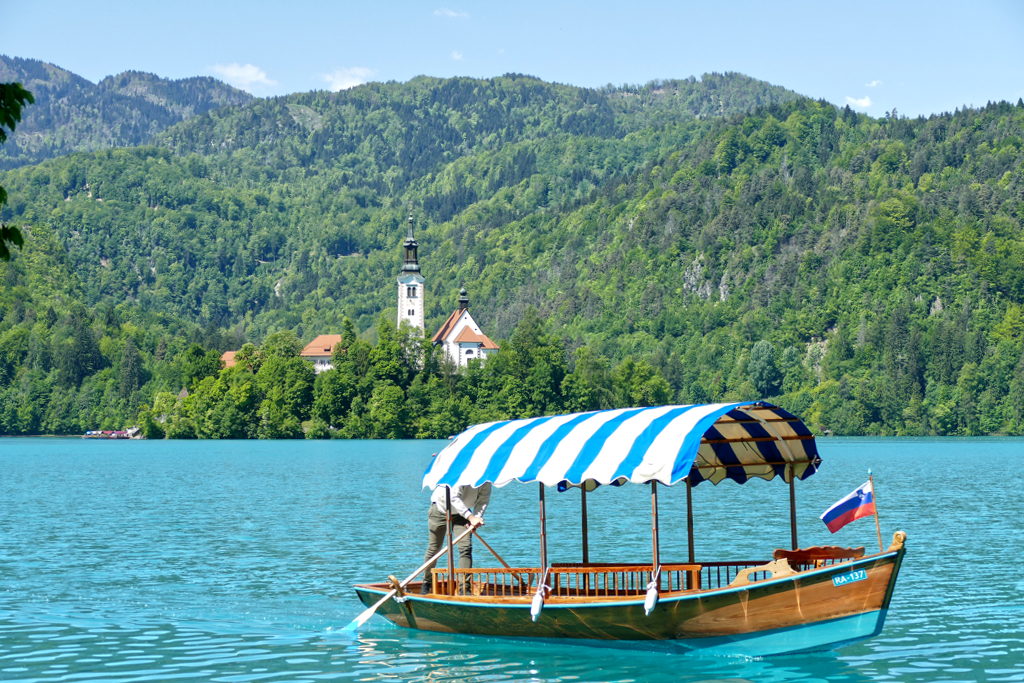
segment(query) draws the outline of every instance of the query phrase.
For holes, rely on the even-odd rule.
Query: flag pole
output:
[[[873,481],[872,472],[870,467],[868,471],[870,485],[872,490],[872,499],[875,511],[876,527],[880,552],[884,551],[882,543],[878,513],[877,498]]]

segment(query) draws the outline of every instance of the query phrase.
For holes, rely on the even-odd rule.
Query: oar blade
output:
[[[351,622],[341,629],[343,631],[353,631],[364,624],[376,611],[382,604],[395,595],[397,591],[392,590],[372,606],[364,611]]]
[[[355,619],[340,630],[342,631],[354,631],[364,624],[374,613],[373,609],[366,610]]]

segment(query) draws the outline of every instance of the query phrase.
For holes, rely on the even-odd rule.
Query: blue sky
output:
[[[417,75],[490,77],[513,71],[580,86],[647,82],[659,78],[681,78],[713,71],[736,71],[877,116],[895,107],[904,115],[930,114],[988,101],[1024,97],[1024,2],[975,0],[971,2],[699,2],[466,2],[455,0],[356,3],[313,0],[223,2],[186,0],[169,3],[130,1],[0,0],[0,54],[46,60],[94,81],[130,69],[152,72],[168,78],[213,75],[260,96],[345,87],[367,81],[407,80]]]

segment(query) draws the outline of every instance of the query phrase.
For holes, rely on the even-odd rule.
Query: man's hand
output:
[[[468,518],[469,523],[473,527],[479,527],[484,525],[484,521],[483,521],[482,517],[476,515],[470,514]]]

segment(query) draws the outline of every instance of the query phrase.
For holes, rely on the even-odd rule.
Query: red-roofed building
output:
[[[462,288],[460,292],[459,307],[448,318],[432,339],[433,346],[441,345],[447,357],[453,360],[458,367],[466,367],[469,361],[477,358],[484,359],[489,355],[497,351],[499,347],[483,333],[468,311],[469,301],[466,290]]]
[[[235,356],[238,351],[225,351],[221,356],[221,360],[224,364],[224,367],[227,368],[233,367],[236,363]]]
[[[332,359],[333,347],[341,341],[341,335],[320,335],[305,346],[300,355],[303,359],[313,362],[316,374],[333,368]]]

